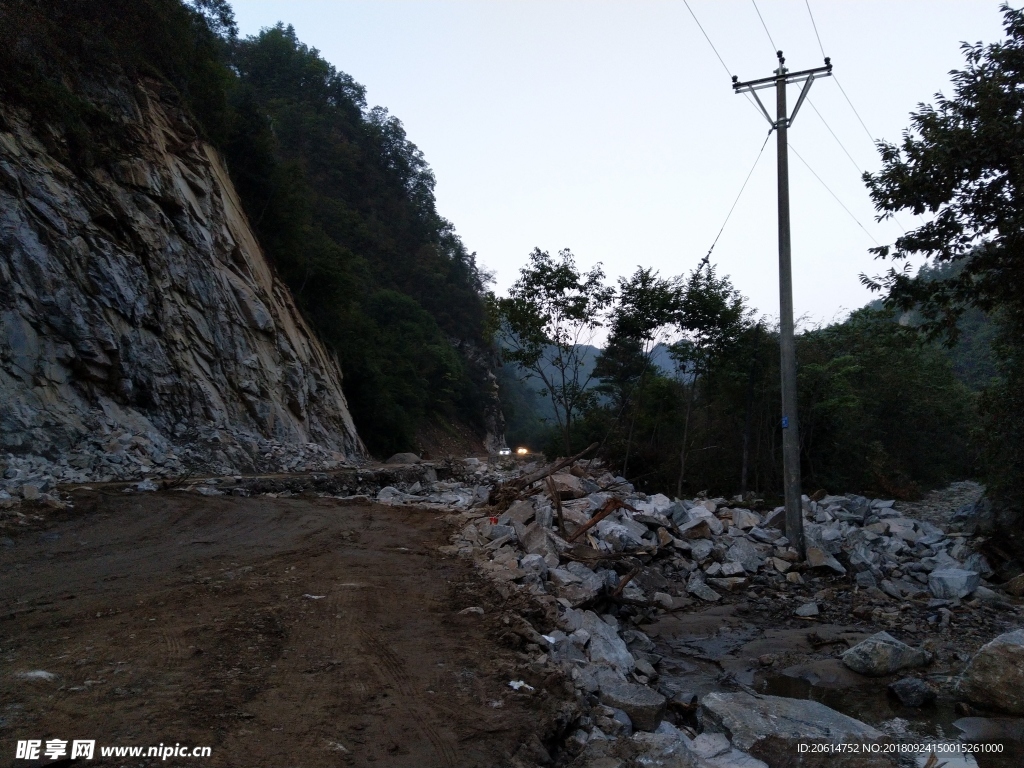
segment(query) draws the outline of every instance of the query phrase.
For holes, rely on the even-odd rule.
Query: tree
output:
[[[923,333],[952,343],[958,334],[958,320],[969,307],[988,311],[1003,327],[995,345],[1002,381],[989,388],[983,401],[989,444],[988,484],[1005,506],[1016,509],[1016,523],[1024,522],[1024,399],[1024,229],[1024,11],[1002,6],[1007,39],[990,45],[963,45],[967,67],[951,74],[955,93],[951,99],[937,93],[935,105],[923,105],[911,117],[911,126],[900,144],[879,143],[883,166],[877,174],[865,174],[865,180],[881,219],[901,210],[933,215],[930,221],[898,238],[893,245],[873,249],[878,257],[904,260],[914,255],[930,257],[937,266],[957,265],[940,279],[914,278],[908,267],[871,278],[862,275],[861,280],[873,290],[886,290],[888,306],[920,311]],[[1024,539],[1017,544],[1024,553]]]
[[[572,253],[567,249],[560,251],[557,259],[535,247],[529,257],[529,263],[521,269],[519,278],[509,291],[509,296],[498,300],[499,330],[505,344],[504,359],[517,365],[526,372],[526,378],[537,378],[543,385],[542,394],[550,398],[568,456],[572,451],[572,426],[575,418],[594,397],[588,387],[593,377],[593,368],[586,369],[592,342],[615,292],[604,284],[604,274],[599,264],[585,274],[579,273]]]
[[[893,245],[871,249],[878,257],[904,260],[915,254],[930,257],[938,264],[958,262],[961,268],[943,279],[915,280],[908,269],[892,269],[882,276],[860,279],[873,290],[887,289],[890,305],[920,310],[929,334],[956,336],[956,320],[969,305],[989,311],[1003,306],[1024,313],[1024,201],[1024,11],[1002,7],[1008,40],[987,46],[963,44],[968,67],[951,73],[956,96],[949,98],[937,93],[937,106],[925,105],[911,115],[911,129],[904,132],[902,144],[878,143],[884,166],[880,172],[863,176],[882,220],[903,209],[918,215],[932,213],[932,220],[898,238]]]
[[[654,269],[638,267],[632,277],[619,279],[618,300],[611,312],[610,326],[611,330],[606,346],[597,359],[594,375],[602,381],[597,389],[611,396],[618,412],[613,428],[617,427],[628,407],[632,406],[622,468],[623,474],[627,472],[637,414],[641,406],[640,397],[634,398],[633,393],[642,394],[644,381],[652,367],[652,357],[658,345],[666,339],[670,324],[679,311],[681,296],[678,281],[660,278]]]
[[[691,414],[699,383],[706,377],[715,359],[735,343],[749,323],[748,313],[742,297],[726,277],[718,278],[715,273],[715,267],[703,261],[690,275],[684,285],[675,324],[681,336],[670,348],[671,355],[678,364],[683,378],[689,385],[676,494],[681,496],[685,477]]]

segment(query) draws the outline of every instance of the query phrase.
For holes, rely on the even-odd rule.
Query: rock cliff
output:
[[[252,233],[221,157],[199,136],[170,93],[149,81],[105,90],[96,96],[118,119],[124,136],[111,160],[77,173],[58,160],[61,137],[0,103],[0,453],[7,453],[7,480],[17,479],[28,456],[44,457],[56,479],[96,479],[170,473],[205,466],[218,471],[296,467],[312,458],[327,466],[364,454],[343,395],[339,366],[301,318],[286,287],[275,276]]]

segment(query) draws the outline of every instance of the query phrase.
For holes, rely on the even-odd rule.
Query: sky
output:
[[[830,322],[873,299],[857,277],[887,268],[866,250],[892,241],[916,222],[908,213],[880,223],[859,174],[880,167],[872,138],[898,141],[917,105],[950,90],[948,72],[963,67],[962,41],[991,43],[1004,38],[998,2],[975,0],[759,0],[688,0],[717,54],[682,0],[233,0],[241,34],[249,35],[280,21],[293,25],[300,39],[367,88],[368,105],[382,105],[398,117],[435,172],[437,207],[493,276],[495,292],[506,293],[534,246],[553,253],[569,247],[582,270],[600,262],[610,281],[650,266],[665,276],[686,274],[707,254],[752,167],[754,171],[712,253],[712,261],[765,316],[778,314],[778,255],[775,136],[754,164],[769,129],[766,119],[731,87],[730,74],[742,81],[770,76],[777,65],[774,50],[782,49],[791,72],[823,65],[823,57],[808,10],[808,1],[826,55],[831,57],[836,77],[816,80],[789,133],[794,306],[805,327]],[[789,86],[789,103],[796,103],[798,86]]]

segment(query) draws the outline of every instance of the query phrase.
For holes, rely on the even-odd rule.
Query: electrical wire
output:
[[[694,13],[687,0],[683,0],[685,5],[711,47],[723,67],[731,79],[732,75],[730,70],[727,66],[708,35]]]
[[[859,220],[822,179],[799,153],[790,142],[789,148],[822,185],[836,201],[875,244],[876,246],[880,245],[874,237],[863,225]]]
[[[833,71],[832,76],[848,104],[870,140],[874,146],[876,139],[863,120],[850,99],[835,73]],[[808,0],[804,0],[819,46],[822,56],[825,57],[825,53],[818,29]]]
[[[844,97],[873,146],[876,146],[876,138],[868,128],[836,75],[833,71],[832,76]],[[812,107],[819,117],[853,163],[860,173],[864,173],[830,127],[816,107],[811,103]],[[826,57],[818,29],[808,0],[804,0],[822,56]],[[906,235],[907,231],[898,218],[892,216],[893,220]]]
[[[843,151],[857,170],[859,174],[863,174],[864,170],[854,159],[850,153],[829,125],[821,113],[813,103],[810,98],[806,98],[808,103],[816,113],[829,132],[837,142]]]
[[[705,265],[709,263],[711,254],[722,234],[746,187],[775,127],[769,131],[753,165],[745,180],[716,237],[701,263]],[[794,153],[836,201],[875,244],[879,243],[848,208],[795,149],[790,142],[789,146]],[[726,64],[690,6],[688,0],[683,0],[684,4],[707,41],[724,69],[732,77],[731,71]],[[822,120],[826,127],[840,145],[844,152],[860,173],[861,169],[814,105],[814,110]],[[756,1],[752,0],[753,4],[768,38],[774,49],[775,44],[757,6]],[[847,101],[870,138],[870,134],[846,93],[840,85],[840,89]],[[823,56],[824,50],[809,5],[809,1],[805,0]],[[744,93],[750,106],[760,114],[759,110],[748,93]]]
[[[816,24],[814,17],[809,4],[809,0],[805,0],[805,2],[819,46],[823,59],[825,56],[825,54],[821,39]]]
[[[756,0],[751,0],[757,14],[772,46],[773,53],[779,50],[777,46],[776,46],[757,5]]]
[[[754,162],[743,183],[735,199],[726,216],[724,221],[709,250],[701,262],[702,265],[707,265],[713,250],[721,236],[745,189],[753,173],[756,168],[771,135],[773,131],[771,128],[766,136],[765,140],[756,157]]]

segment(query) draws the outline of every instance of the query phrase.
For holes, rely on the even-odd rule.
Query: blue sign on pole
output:
[[[783,429],[784,429],[788,428],[789,424],[788,416],[783,416],[781,425]]]

